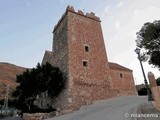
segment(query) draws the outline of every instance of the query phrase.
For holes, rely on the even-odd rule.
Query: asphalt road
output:
[[[8,117],[10,118],[5,118],[1,120],[24,120],[20,117]]]
[[[130,118],[131,114],[135,114],[137,110],[137,106],[141,105],[139,104],[147,103],[148,105],[147,97],[133,96],[121,96],[123,97],[119,97],[107,100],[98,101],[96,102],[92,105],[85,106],[81,107],[81,109],[73,113],[68,114],[53,118],[47,119],[48,120],[134,120],[134,118]]]

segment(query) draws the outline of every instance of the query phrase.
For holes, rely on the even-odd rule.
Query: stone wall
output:
[[[68,79],[68,60],[69,62],[68,53],[69,55],[68,50],[68,43],[67,39],[68,35],[68,20],[67,15],[63,15],[59,22],[58,23],[57,27],[56,25],[53,31],[54,36],[53,39],[53,50],[52,48],[53,56],[51,62],[52,65],[55,66],[59,67],[60,69],[67,78]],[[57,108],[61,109],[63,108],[64,110],[68,103],[68,86],[65,90],[64,89],[55,101],[54,100],[53,106]],[[68,85],[68,80],[67,81],[67,87]]]
[[[55,111],[56,112],[46,113],[31,113],[33,114],[29,113],[24,113],[23,116],[23,120],[42,120],[55,117],[55,116],[59,116],[61,114],[59,112]]]
[[[74,8],[68,6],[65,12],[61,18],[55,26],[53,32],[54,36],[53,41],[52,57],[48,60],[52,65],[60,68],[67,76],[68,81],[67,88],[62,93],[56,100],[57,101],[54,105],[60,107],[59,110],[67,109],[68,111],[75,110],[79,108],[83,105],[90,104],[94,101],[102,99],[105,99],[121,95],[136,95],[136,92],[133,79],[132,71],[119,70],[115,69],[111,69],[109,65],[105,47],[101,26],[101,22],[99,17],[95,16],[93,12],[84,14],[82,11],[75,12]],[[122,74],[122,77],[119,75]],[[47,54],[46,57],[48,59]]]
[[[160,110],[160,87],[157,86],[156,80],[152,72],[149,72],[148,75],[150,86],[152,92],[152,96],[154,100],[155,107]]]
[[[68,35],[68,22],[67,15],[63,16],[61,21],[60,21],[58,26],[54,29],[53,34],[54,34],[53,37],[54,35],[53,40],[53,47],[52,51],[53,53],[53,57],[51,61],[52,63],[52,65],[59,67],[62,71],[63,72],[67,75],[68,73],[68,43],[67,39]]]
[[[134,82],[132,71],[127,70],[111,69],[110,68],[110,73],[112,84],[113,90],[114,88],[117,92],[118,97],[119,96],[126,95],[137,95],[137,94]]]
[[[41,64],[45,64],[46,62],[51,63],[51,61],[53,57],[53,53],[50,51],[45,51],[45,53]]]
[[[72,102],[68,105],[73,109],[74,108],[78,108],[83,105],[92,103],[93,101],[97,100],[104,99],[116,96],[116,92],[113,90],[111,88],[110,82],[108,78],[109,76],[109,71],[108,73],[109,68],[107,56],[105,49],[100,20],[100,19],[93,14],[95,13],[88,13],[85,15],[81,12],[80,14],[80,10],[78,13],[73,10],[69,10],[67,13],[68,17],[68,34],[69,56],[69,98]],[[83,65],[85,61],[87,65]],[[88,49],[87,51],[85,48],[86,46]]]

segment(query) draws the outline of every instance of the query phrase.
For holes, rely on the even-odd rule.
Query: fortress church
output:
[[[112,63],[108,61],[107,55],[105,47],[104,42],[102,31],[100,18],[93,13],[83,13],[80,9],[76,12],[72,6],[68,6],[65,12],[55,26],[53,32],[53,46],[52,51],[46,51],[42,60],[42,64],[48,62],[54,66],[59,67],[63,73],[67,76],[67,87],[59,96],[54,104],[55,106],[63,109],[65,108],[72,111],[77,109],[84,105],[89,104],[97,100],[107,99],[113,97],[127,95],[137,95],[133,78],[132,70],[131,70],[116,63]]]

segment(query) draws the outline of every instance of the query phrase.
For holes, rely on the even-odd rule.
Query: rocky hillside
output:
[[[8,84],[11,90],[16,87],[16,75],[23,73],[23,71],[24,71],[27,69],[19,66],[18,66],[8,63],[4,63],[0,62],[0,99],[3,99],[5,94],[6,87]]]

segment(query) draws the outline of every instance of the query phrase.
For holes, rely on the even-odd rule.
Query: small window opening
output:
[[[120,74],[120,78],[123,78],[123,76],[121,72]]]
[[[83,66],[85,67],[89,66],[88,65],[87,61],[83,61]]]
[[[50,56],[50,60],[53,60],[55,58],[51,57]]]
[[[89,52],[89,46],[85,45],[85,51],[88,52]]]

